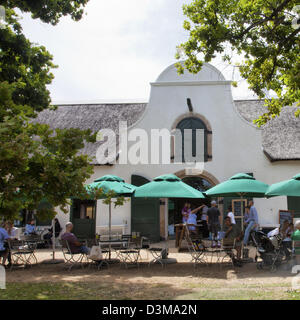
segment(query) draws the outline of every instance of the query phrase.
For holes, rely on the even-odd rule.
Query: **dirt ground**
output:
[[[68,271],[63,263],[52,265],[40,263],[44,260],[51,258],[50,250],[39,250],[37,256],[39,263],[29,268],[24,268],[7,271],[6,276],[7,283],[59,283],[81,283],[93,285],[98,283],[108,288],[113,287],[117,289],[126,287],[127,293],[145,291],[145,296],[138,295],[138,298],[149,297],[146,292],[151,289],[153,295],[153,288],[160,288],[156,298],[161,299],[165,297],[173,299],[183,299],[214,298],[223,297],[226,290],[231,290],[229,298],[233,295],[241,298],[241,290],[248,288],[244,298],[259,298],[261,292],[268,292],[266,298],[277,299],[286,299],[286,293],[290,291],[292,280],[295,276],[284,264],[273,274],[268,270],[257,270],[255,262],[244,264],[241,268],[228,265],[221,265],[213,261],[206,266],[194,267],[189,253],[178,253],[176,248],[170,249],[169,258],[175,258],[178,263],[166,265],[163,269],[159,264],[148,266],[148,259],[146,251],[142,251],[142,259],[139,268],[135,267],[124,268],[119,264],[113,264],[107,269],[98,270],[94,267],[84,268],[76,267]],[[55,257],[59,259],[63,258],[62,254],[59,249]],[[255,256],[253,249],[249,256]]]

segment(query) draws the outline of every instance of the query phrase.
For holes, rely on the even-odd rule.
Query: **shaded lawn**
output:
[[[188,284],[181,289],[177,289],[168,284],[119,284],[92,282],[51,282],[29,283],[21,283],[9,282],[5,290],[0,290],[0,299],[4,300],[8,299],[19,300],[27,299],[32,300],[90,300],[113,300],[117,299],[122,300],[130,300],[141,299],[152,300],[150,299],[163,300],[179,299],[190,300],[213,300],[217,299],[244,300],[257,300],[266,299],[275,300],[279,299],[300,300],[300,291],[295,291],[291,290],[289,285],[285,283],[268,285],[253,285],[241,287],[229,285],[225,287],[220,285],[207,286],[199,284],[192,285]]]
[[[143,285],[139,284],[117,284],[93,282],[53,282],[31,283],[19,283],[11,282],[6,285],[6,290],[0,290],[0,300],[27,300],[81,300],[121,300],[144,299],[151,299],[164,300],[173,299],[176,295],[185,294],[186,290],[175,290],[168,285],[162,284],[155,284],[151,285],[147,284]]]

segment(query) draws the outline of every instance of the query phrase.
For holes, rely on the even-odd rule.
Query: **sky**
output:
[[[53,103],[122,100],[134,100],[148,102],[150,92],[150,82],[153,82],[166,67],[175,62],[176,46],[188,39],[188,34],[182,26],[185,19],[181,6],[191,2],[191,0],[91,0],[85,8],[85,14],[79,22],[75,22],[68,17],[63,17],[56,27],[31,18],[29,14],[22,14],[21,22],[25,35],[34,43],[45,46],[54,57],[54,61],[59,67],[53,71],[55,78],[49,88]],[[218,57],[211,63],[224,73],[225,79],[238,81],[238,88],[233,88],[233,95],[235,99],[254,98],[253,94],[248,90],[246,81],[240,78],[235,68],[224,64]]]

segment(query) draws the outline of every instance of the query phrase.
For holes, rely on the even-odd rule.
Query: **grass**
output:
[[[172,295],[168,286],[155,284],[151,285],[147,285],[147,289],[145,293],[145,287],[140,285],[128,285],[106,284],[87,282],[53,282],[31,283],[18,283],[10,282],[7,285],[5,290],[0,290],[0,300],[102,300],[106,299],[111,300],[153,299],[171,299]]]
[[[191,286],[187,285],[180,290],[168,285],[162,284],[136,284],[132,285],[92,282],[52,282],[30,283],[21,283],[9,282],[5,290],[0,290],[0,299],[5,300],[9,299],[16,300],[21,300],[25,299],[34,300],[90,300],[101,300],[105,299],[112,300],[157,299],[158,300],[180,299],[187,300],[220,300],[224,299],[237,300],[260,300],[268,299],[275,300],[279,299],[300,300],[300,291],[293,291],[285,283],[276,285],[255,285],[239,287],[237,286],[206,286],[201,284]]]

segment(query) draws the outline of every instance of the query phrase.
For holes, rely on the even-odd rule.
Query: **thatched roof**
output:
[[[36,121],[43,123],[48,124],[53,128],[72,128],[90,129],[97,133],[101,129],[109,128],[118,134],[118,129],[119,121],[127,121],[128,127],[137,122],[142,116],[147,105],[146,103],[114,103],[110,104],[85,104],[59,105],[55,111],[47,110],[40,113]],[[271,161],[286,160],[300,160],[300,118],[295,118],[294,113],[296,108],[291,107],[284,108],[280,117],[274,119],[262,128],[263,148],[264,152]],[[237,110],[246,121],[251,122],[264,112],[263,101],[255,100],[238,100],[234,102]],[[99,164],[96,159],[96,151],[102,142],[87,143],[81,152],[88,155],[93,159],[92,164]]]
[[[279,117],[274,118],[262,127],[262,146],[264,152],[270,161],[291,160],[300,160],[300,118],[295,118],[295,112],[298,107],[284,107]],[[235,106],[244,119],[250,122],[257,118],[266,111],[266,107],[263,107],[264,101],[258,100],[241,100],[239,101],[235,101]]]
[[[94,132],[98,132],[99,130],[108,128],[111,129],[118,134],[119,125],[119,121],[127,121],[127,126],[129,127],[139,120],[144,112],[147,104],[143,103],[125,103],[121,104],[88,104],[66,105],[59,105],[55,111],[49,110],[45,110],[40,113],[35,121],[49,125],[53,128],[69,128],[90,129]],[[103,142],[98,142],[94,143],[86,143],[84,148],[80,152],[88,155],[93,159],[91,164],[99,164],[96,158],[96,152],[98,148]]]

